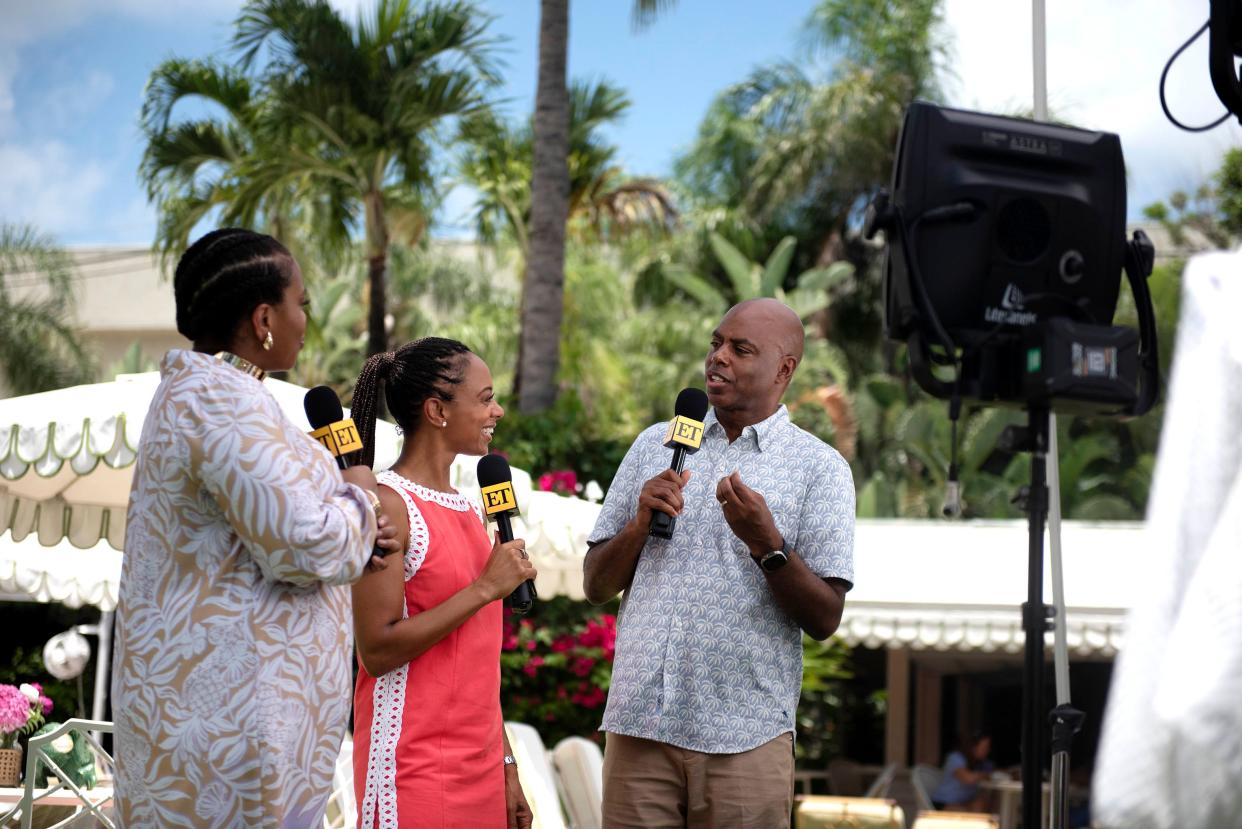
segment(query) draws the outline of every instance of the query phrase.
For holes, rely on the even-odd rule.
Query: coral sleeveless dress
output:
[[[505,827],[506,819],[499,662],[502,630],[502,602],[487,605],[423,654],[377,679],[360,666],[355,692],[354,776],[360,829],[448,829],[452,827]],[[410,544],[404,557],[405,595],[404,619],[440,604],[471,583],[482,572],[492,546],[479,506],[460,494],[429,490],[388,470],[377,476],[380,483],[394,489],[406,503],[410,526]]]

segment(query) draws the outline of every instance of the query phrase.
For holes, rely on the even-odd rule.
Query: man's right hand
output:
[[[654,511],[663,512],[674,518],[680,515],[684,507],[684,500],[682,491],[690,479],[691,471],[687,470],[680,473],[675,472],[671,469],[666,469],[657,476],[650,479],[644,484],[640,493],[635,521],[645,532],[651,521]]]

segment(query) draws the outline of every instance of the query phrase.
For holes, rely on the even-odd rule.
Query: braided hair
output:
[[[242,228],[223,228],[208,233],[188,248],[179,261],[174,276],[177,331],[193,342],[205,344],[213,348],[225,348],[230,345],[243,323],[259,304],[279,304],[292,278],[293,258],[287,249],[273,237]]]
[[[465,371],[465,355],[472,353],[468,347],[456,340],[434,337],[427,337],[407,343],[394,351],[374,355],[366,361],[355,384],[351,413],[363,444],[356,461],[370,467],[374,463],[375,435],[379,388],[382,381],[388,409],[405,434],[413,434],[421,421],[422,404],[433,396],[448,401],[453,401],[453,387],[463,382]]]

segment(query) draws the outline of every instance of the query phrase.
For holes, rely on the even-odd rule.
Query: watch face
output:
[[[780,569],[789,561],[787,556],[781,549],[767,553],[761,560],[759,565],[765,570],[770,572]]]

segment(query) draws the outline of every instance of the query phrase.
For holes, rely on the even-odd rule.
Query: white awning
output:
[[[144,420],[160,378],[157,371],[121,376],[111,382],[90,384],[0,400],[0,533],[7,529],[17,542],[34,535],[43,546],[52,546],[67,538],[77,548],[90,549],[102,539],[118,550],[122,548],[132,469]],[[305,388],[270,378],[264,382],[294,426],[309,430],[303,406]],[[376,463],[389,464],[397,457],[400,441],[394,425],[380,420],[376,430]]]
[[[123,554],[103,539],[90,549],[78,549],[67,538],[50,547],[42,546],[34,534],[16,542],[10,533],[0,534],[0,600],[55,602],[75,608],[90,604],[104,611],[116,609]],[[584,598],[582,586],[582,557],[586,548],[585,540],[600,506],[581,500],[530,489],[528,473],[513,469],[516,494],[522,513],[514,522],[515,534],[525,539],[539,573],[535,587],[541,598],[563,595],[580,600]],[[454,467],[458,490],[473,497],[478,493],[473,478],[474,458],[461,457]]]
[[[92,604],[102,611],[114,610],[117,605],[122,553],[114,549],[105,541],[100,541],[93,549],[77,549],[67,540],[50,547],[39,545],[34,537],[21,542],[14,541],[8,533],[0,535],[0,600],[55,602],[74,608]]]
[[[862,520],[857,525],[855,551],[855,588],[848,594],[839,636],[852,645],[919,650],[1018,653],[1024,644],[1020,605],[1027,599],[1028,538],[1026,521],[966,522]],[[1062,525],[1063,578],[1067,616],[1067,643],[1072,655],[1110,657],[1119,650],[1126,612],[1141,590],[1142,524],[1130,522],[1070,523]],[[1051,605],[1050,550],[1045,536],[1043,602]]]

